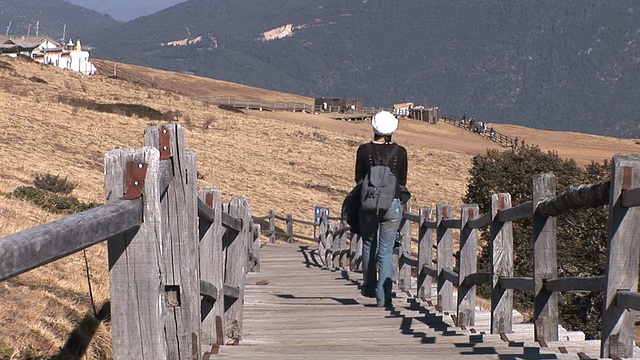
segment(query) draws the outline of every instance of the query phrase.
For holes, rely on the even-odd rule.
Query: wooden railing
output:
[[[416,296],[424,301],[431,301],[431,282],[437,282],[437,310],[454,312],[457,325],[463,328],[475,325],[476,285],[487,283],[491,285],[491,333],[506,334],[512,332],[513,289],[530,291],[534,300],[533,318],[535,340],[544,346],[547,341],[558,341],[558,292],[577,291],[604,291],[605,300],[602,318],[601,358],[633,358],[635,312],[640,310],[640,295],[638,287],[640,244],[640,154],[615,155],[611,180],[593,185],[573,185],[560,195],[555,194],[556,184],[554,174],[539,174],[532,179],[533,200],[513,207],[509,193],[497,193],[488,198],[490,212],[481,215],[477,204],[462,205],[460,218],[455,218],[452,206],[439,203],[435,209],[428,207],[420,208],[418,215],[406,210],[403,215],[402,244],[399,250],[397,276],[398,290],[411,291],[411,269],[416,267],[418,274]],[[609,204],[609,208],[606,275],[595,277],[557,277],[556,217],[567,212]],[[332,226],[327,218],[322,218],[321,227],[319,251],[327,266],[356,268],[361,264],[360,237],[348,233],[348,229]],[[532,277],[514,277],[512,222],[532,217],[534,262]],[[490,233],[491,273],[482,273],[477,270],[478,248],[478,234],[480,230]],[[411,224],[418,224],[417,259],[412,252]],[[459,230],[459,254],[453,254],[453,230]],[[458,301],[454,303],[454,286],[457,287]]]
[[[105,183],[107,203],[99,207],[0,239],[0,282],[106,240],[108,244],[110,276],[113,353],[115,359],[202,359],[202,346],[212,345],[206,352],[214,352],[222,344],[237,340],[242,326],[245,272],[259,270],[260,228],[254,225],[247,200],[236,197],[223,204],[220,190],[197,190],[196,153],[185,150],[184,130],[179,124],[150,127],[145,131],[145,148],[112,150],[105,157]]]
[[[496,131],[492,132],[488,130],[486,132],[480,135],[487,139],[496,143],[504,147],[511,148],[517,148],[519,145],[516,138],[512,138]],[[463,119],[446,115],[444,115],[441,119],[445,122],[466,130],[469,131],[475,131],[470,125],[468,121],[463,121]]]

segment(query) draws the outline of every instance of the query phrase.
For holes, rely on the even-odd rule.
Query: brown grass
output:
[[[314,205],[327,206],[337,215],[344,195],[352,187],[356,145],[370,139],[371,133],[368,123],[338,121],[322,115],[249,111],[245,114],[233,112],[192,99],[189,95],[230,97],[312,103],[312,99],[190,76],[124,65],[118,68],[142,72],[153,79],[155,87],[134,84],[104,75],[88,76],[23,61],[2,59],[0,63],[0,157],[3,167],[0,177],[0,192],[9,193],[19,186],[32,184],[33,174],[44,173],[58,174],[78,184],[72,194],[85,202],[103,202],[103,157],[110,149],[142,147],[144,128],[168,121],[178,121],[186,128],[187,144],[198,155],[199,188],[221,188],[225,199],[235,195],[249,198],[254,215],[261,216],[273,208],[280,215],[291,213],[297,219],[312,220]],[[91,323],[93,310],[89,296],[83,254],[78,253],[0,284],[0,343],[18,349],[32,346],[46,354],[56,354],[65,347],[73,330]],[[460,208],[472,156],[497,145],[445,123],[432,125],[411,120],[402,120],[395,140],[408,148],[410,162],[409,183],[415,206],[433,206],[437,203],[449,203]],[[575,157],[582,163],[609,158],[616,152],[638,152],[640,147],[633,141],[571,133],[544,132],[520,127],[495,124],[497,130],[541,146],[543,150],[557,150],[563,157]],[[0,238],[59,218],[18,199],[3,199],[0,209]],[[98,308],[109,299],[108,268],[105,244],[89,248],[87,252],[95,301]],[[152,120],[139,114],[111,113],[80,104],[133,104],[174,116],[169,120]],[[99,323],[88,346],[87,360],[108,358],[109,330],[105,323]],[[66,99],[83,99],[79,102],[60,101],[62,95]]]

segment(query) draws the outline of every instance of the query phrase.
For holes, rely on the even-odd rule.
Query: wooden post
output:
[[[159,153],[157,149],[147,147],[142,149],[127,149],[110,151],[105,158],[105,183],[106,201],[109,203],[121,198],[125,193],[126,162],[135,161],[145,163],[147,167],[143,193],[143,222],[137,232],[124,234],[108,239],[108,250],[110,277],[112,338],[114,360],[142,359],[146,357],[161,359],[167,358],[168,348],[164,330],[166,305],[165,300],[165,284],[163,275],[164,269],[161,265],[163,260],[162,247],[162,215],[160,207],[159,170]]]
[[[621,195],[624,190],[640,187],[640,154],[618,155],[613,157],[613,165],[610,198],[610,206],[606,271],[605,275],[606,283],[605,297],[603,307],[601,346],[601,358],[634,358],[633,350],[634,344],[634,322],[636,318],[636,312],[616,306],[616,294],[618,290],[637,291],[638,283],[638,267],[640,247],[640,207],[624,208],[621,204]]]
[[[419,215],[420,219],[419,226],[418,270],[418,280],[417,285],[419,298],[423,301],[431,300],[432,294],[432,286],[433,278],[427,275],[424,269],[424,265],[433,266],[433,230],[427,227],[425,223],[432,220],[433,216],[433,209],[429,207],[424,208],[420,208]]]
[[[293,243],[293,219],[292,214],[288,214],[286,218],[287,236],[287,242],[289,243]]]
[[[337,254],[334,258],[334,267],[340,269],[345,268],[345,260],[346,260],[344,255],[347,250],[348,252],[349,246],[347,243],[348,232],[341,229],[339,230],[337,229],[338,225],[334,224],[334,232],[338,232],[339,235],[336,237],[334,242]]]
[[[203,344],[219,345],[223,345],[224,341],[224,331],[221,326],[224,315],[224,269],[225,259],[222,240],[225,231],[222,225],[221,215],[222,213],[221,190],[199,190],[199,198],[214,210],[214,222],[210,224],[204,221],[199,221],[200,251],[200,275],[202,280],[216,287],[217,291],[215,302],[206,297],[203,298],[201,306],[201,318],[202,340]]]
[[[274,210],[271,209],[269,212],[269,224],[270,238],[270,242],[272,243],[276,243],[276,237],[275,218],[275,214]]]
[[[469,275],[477,273],[478,241],[478,233],[477,229],[472,229],[467,226],[468,221],[478,218],[479,214],[479,209],[477,204],[466,204],[462,206],[461,215],[460,246],[460,252],[458,264],[459,268],[459,284],[457,302],[457,325],[461,327],[475,326],[476,285],[466,285],[462,282]]]
[[[242,198],[234,196],[229,203],[229,214],[233,217],[242,220],[242,229],[238,232],[232,231],[228,231],[226,255],[226,267],[224,283],[228,286],[237,290],[239,295],[237,299],[225,298],[225,328],[230,329],[226,334],[227,340],[237,340],[242,328],[245,276],[247,272],[247,266],[248,240],[252,230],[250,226],[250,214],[248,201]]]
[[[499,281],[501,276],[508,277],[513,277],[514,273],[513,256],[513,238],[512,223],[508,222],[504,223],[497,220],[497,215],[499,210],[503,210],[511,207],[511,199],[510,194],[506,193],[492,194],[490,208],[492,221],[490,226],[491,236],[491,241],[490,245],[492,256],[492,295],[491,334],[512,333],[513,289],[499,289]]]
[[[250,265],[248,270],[252,272],[260,272],[260,253],[261,245],[260,241],[261,237],[261,226],[258,224],[253,224],[252,239],[250,246]]]
[[[198,213],[197,206],[197,186],[196,153],[185,150],[185,129],[177,124],[148,127],[145,132],[145,145],[157,148],[160,152],[160,158],[172,164],[169,168],[173,175],[169,180],[168,187],[160,203],[163,219],[163,231],[166,235],[160,245],[163,256],[163,265],[164,287],[166,304],[165,329],[168,342],[168,358],[179,359],[193,358],[194,354],[200,355],[200,298],[199,249],[197,222]]]
[[[327,231],[328,226],[327,219],[323,214],[320,219],[318,238],[318,254],[323,266],[326,267],[329,265],[326,260],[328,251],[327,237],[328,229]]]
[[[401,235],[401,244],[399,248],[398,277],[397,276],[398,284],[398,289],[405,291],[411,290],[411,265],[406,262],[406,259],[411,258],[412,249],[411,248],[411,221],[402,218],[402,224],[399,230]],[[403,206],[403,212],[411,213],[411,201],[409,200]]]
[[[362,271],[362,238],[359,234],[351,233],[350,237],[350,246],[351,252],[350,267],[351,271]]]
[[[534,251],[533,255],[534,265],[534,339],[539,342],[558,341],[558,293],[545,291],[544,284],[545,280],[557,278],[557,249],[556,218],[537,215],[534,207],[532,224]],[[556,182],[554,174],[540,174],[533,177],[532,194],[532,201],[535,206],[539,201],[556,196]]]
[[[335,240],[333,231],[333,227],[326,214],[322,215],[324,221],[326,225],[325,229],[325,233],[326,249],[327,249],[326,256],[324,261],[328,268],[332,268],[334,264],[333,265],[333,261],[335,253],[336,245],[337,245]]]
[[[444,269],[453,270],[453,233],[452,229],[441,226],[441,220],[452,218],[452,206],[438,203],[437,208],[437,219],[438,223],[437,236],[437,268],[438,276],[437,281],[438,290],[437,307],[440,312],[455,310],[453,299],[453,284],[445,279],[443,272]]]

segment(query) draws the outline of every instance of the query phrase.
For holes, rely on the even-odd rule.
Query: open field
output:
[[[104,202],[103,156],[112,149],[142,147],[144,128],[152,125],[178,121],[186,128],[186,142],[198,156],[199,188],[222,188],[224,200],[236,195],[249,199],[254,215],[261,216],[273,208],[280,215],[291,213],[297,219],[312,220],[314,206],[327,206],[337,215],[344,195],[352,188],[356,147],[371,138],[370,124],[363,122],[343,122],[321,115],[286,112],[232,112],[190,98],[203,95],[298,102],[312,99],[179,74],[120,65],[153,77],[157,87],[131,83],[104,75],[86,76],[21,60],[1,58],[0,66],[0,155],[3,165],[0,175],[0,193],[9,193],[19,186],[32,185],[34,174],[51,173],[78,183],[72,194],[83,201]],[[0,345],[22,348],[29,345],[55,355],[80,324],[97,332],[90,344],[88,359],[108,358],[101,344],[110,341],[105,323],[91,322],[93,312],[83,254],[79,253],[0,284]],[[456,209],[461,206],[472,156],[498,146],[479,136],[442,122],[435,125],[403,119],[394,140],[407,147],[409,155],[409,185],[415,206],[433,206],[438,203],[451,203]],[[638,141],[572,133],[549,132],[494,123],[497,131],[522,139],[547,151],[557,151],[561,156],[574,158],[581,164],[610,158],[615,153],[640,152]],[[0,209],[0,237],[60,218],[23,201],[3,197]],[[98,308],[109,299],[108,266],[104,244],[91,247],[87,252],[93,295]],[[134,115],[128,116],[122,112],[124,105],[133,105]]]

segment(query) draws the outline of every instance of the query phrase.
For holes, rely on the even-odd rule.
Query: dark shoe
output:
[[[363,289],[362,288],[360,292],[362,296],[369,298],[375,298],[375,291],[372,292],[366,291]]]

